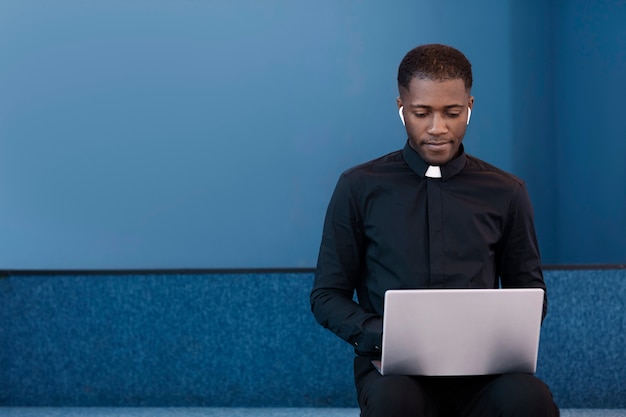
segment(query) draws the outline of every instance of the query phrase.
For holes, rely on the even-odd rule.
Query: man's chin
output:
[[[423,159],[430,165],[437,165],[435,166],[443,165],[450,161],[452,159],[451,155],[447,154],[445,155],[427,155],[423,156]]]
[[[444,144],[436,146],[430,145],[424,142],[419,143],[419,145],[409,142],[410,146],[417,152],[424,161],[430,165],[444,165],[454,158],[455,154],[459,152],[459,148],[448,142]]]
[[[449,147],[449,148],[438,151],[434,151],[427,149],[422,148],[422,152],[421,153],[422,159],[430,165],[444,165],[452,160],[460,154],[460,148]]]

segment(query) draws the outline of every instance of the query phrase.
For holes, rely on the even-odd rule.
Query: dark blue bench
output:
[[[288,406],[290,415],[358,416],[352,377],[352,348],[319,326],[309,312],[308,295],[314,278],[311,272],[277,272],[271,273],[15,274],[0,279],[0,415],[33,416],[44,409],[27,407],[90,407],[90,415],[107,415],[109,407],[132,407],[132,413],[159,408],[163,413],[197,409],[208,415],[243,415],[264,413],[277,416]],[[614,409],[611,415],[626,415],[626,363],[626,269],[545,270],[550,302],[549,311],[542,330],[537,374],[548,383],[565,415],[593,415],[593,409]]]

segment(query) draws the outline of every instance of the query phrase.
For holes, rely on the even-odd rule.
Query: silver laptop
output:
[[[536,368],[544,292],[541,288],[525,288],[521,289],[466,289],[388,290],[385,295],[383,326],[382,357],[380,361],[373,361],[381,374],[386,375],[461,376],[468,375],[484,375],[517,372],[534,373]]]

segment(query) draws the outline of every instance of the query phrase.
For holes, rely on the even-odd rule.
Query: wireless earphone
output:
[[[469,125],[472,111],[471,112],[471,108],[468,107],[468,112],[467,123],[465,124]]]

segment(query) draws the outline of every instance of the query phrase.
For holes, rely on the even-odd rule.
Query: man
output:
[[[356,390],[362,416],[558,416],[559,412],[546,385],[533,375],[515,374],[463,377],[381,376],[371,363],[372,359],[379,358],[382,334],[383,297],[387,289],[410,288],[484,288],[511,287],[537,287],[545,289],[533,221],[532,209],[524,183],[517,178],[465,153],[462,143],[473,105],[471,64],[460,51],[446,45],[422,45],[408,52],[399,66],[397,107],[409,139],[403,149],[350,169],[341,175],[328,207],[311,300],[313,314],[320,323],[354,346],[357,355],[354,362]],[[358,303],[352,300],[356,290]]]

